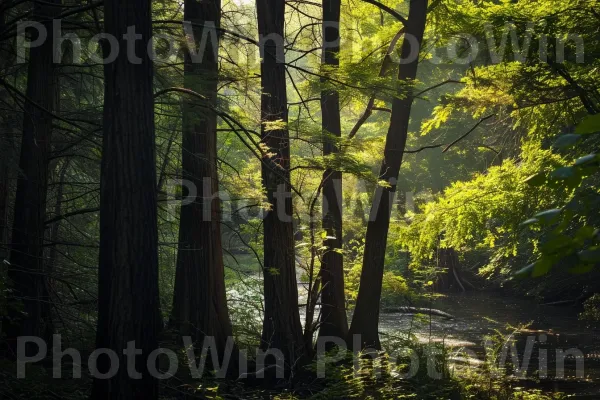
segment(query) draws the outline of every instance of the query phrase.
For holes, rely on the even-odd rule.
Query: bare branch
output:
[[[491,114],[491,115],[481,118],[477,124],[466,133],[454,141],[446,147],[443,151],[443,153],[447,152],[448,150],[458,143],[464,139],[477,129],[482,123],[491,118],[495,116],[497,114]]]

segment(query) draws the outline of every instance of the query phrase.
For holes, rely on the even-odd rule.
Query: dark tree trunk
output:
[[[62,215],[62,209],[64,190],[65,185],[64,185],[66,174],[69,168],[70,160],[66,159],[61,166],[59,175],[55,178],[58,185],[55,204],[53,212],[53,218]],[[52,245],[48,253],[46,264],[46,268],[50,273],[51,276],[54,271],[58,254],[57,245]],[[55,244],[58,240],[62,221],[58,220],[52,224],[49,229],[50,244]],[[52,281],[50,281],[50,287],[52,287]]]
[[[322,290],[321,297],[321,323],[319,333],[320,337],[327,336],[345,338],[348,332],[348,325],[345,304],[343,258],[342,251],[342,172],[333,170],[326,170],[324,174],[323,195],[323,227],[331,239],[324,240],[324,246],[328,248],[322,258],[321,273]],[[341,138],[340,106],[339,93],[333,89],[325,88],[321,94],[322,126],[324,132],[323,155],[327,156],[337,154],[339,150],[334,138]],[[324,44],[329,47],[323,47],[323,63],[326,68],[337,68],[339,64],[339,29],[341,0],[323,0],[323,25]]]
[[[284,356],[287,368],[297,364],[298,360],[304,359],[305,353],[298,304],[298,294],[294,252],[293,216],[290,180],[290,142],[287,124],[288,120],[284,54],[283,47],[285,0],[257,0],[258,29],[262,38],[269,37],[264,46],[263,62],[261,66],[261,80],[263,92],[261,98],[261,128],[262,144],[268,148],[269,156],[265,157],[262,168],[262,178],[268,200],[272,207],[264,219],[264,286],[265,308],[261,348],[266,349],[271,348],[280,349]]]
[[[3,263],[5,258],[8,258],[7,248],[8,242],[8,208],[9,180],[8,167],[4,161],[0,161],[0,263]],[[6,152],[8,150],[3,147],[0,151]],[[0,139],[0,140],[4,140],[4,138]]]
[[[158,335],[162,325],[159,308],[157,211],[155,137],[153,106],[153,66],[148,56],[147,46],[151,36],[151,0],[105,0],[104,5],[105,31],[118,39],[120,47],[116,60],[105,65],[104,129],[100,193],[100,237],[97,348],[107,348],[116,352],[121,367],[112,379],[94,381],[92,399],[155,399],[159,396],[157,380],[151,376],[146,365],[149,354],[158,347]],[[143,354],[135,357],[135,368],[143,376],[137,380],[128,376],[127,359],[123,353],[129,341],[135,341],[136,348],[141,349]],[[128,52],[127,43],[123,38],[129,26],[134,26],[140,38]],[[107,356],[98,359],[98,368],[101,373],[107,372],[110,361]],[[133,56],[133,50],[141,62],[129,62],[128,55]]]
[[[215,29],[209,35],[208,43],[202,56],[202,62],[194,62],[186,51],[185,78],[185,87],[203,95],[206,101],[187,96],[183,110],[182,171],[184,180],[196,187],[197,196],[193,203],[182,206],[180,218],[179,241],[173,308],[171,317],[172,325],[182,335],[190,335],[200,343],[207,335],[215,338],[220,356],[224,354],[228,337],[232,337],[232,328],[228,313],[225,287],[220,224],[221,213],[219,199],[211,199],[218,191],[217,156],[217,114],[211,110],[217,106],[218,62],[218,44]],[[194,0],[185,0],[184,20],[192,23],[195,42],[197,49],[203,33],[207,28],[201,27],[207,22],[215,22],[217,29],[220,23],[221,7],[220,0],[212,0],[201,2]]]
[[[11,128],[7,123],[4,115],[1,120],[0,131],[0,229],[0,263],[3,263],[5,258],[8,258],[7,247],[8,243],[8,213],[9,175],[9,143],[8,132]],[[0,77],[5,75],[5,62],[9,57],[9,49],[6,42],[0,42]],[[9,103],[9,98],[8,93],[4,87],[0,85],[0,101],[5,108]],[[0,12],[0,32],[4,31],[6,27],[6,17],[5,12]],[[3,268],[0,268],[0,274],[3,274]]]
[[[56,71],[53,62],[53,39],[51,22],[44,22],[49,35],[42,45],[31,49],[29,59],[27,89],[26,93],[29,100],[25,105],[19,166],[20,170],[16,191],[10,255],[9,277],[13,286],[12,299],[21,300],[23,306],[22,313],[16,313],[12,307],[9,312],[11,319],[6,330],[6,337],[10,350],[15,348],[17,336],[37,336],[47,340],[51,337],[52,329],[47,282],[47,272],[44,268],[43,246],[44,240],[49,153],[51,149],[52,119],[51,113],[54,108],[55,96],[57,89]],[[59,5],[60,1],[52,0],[48,2],[34,2],[34,15],[36,19],[47,21],[59,12],[60,8],[51,4]],[[36,351],[37,347],[33,346],[32,351]]]
[[[354,335],[360,335],[360,346],[380,348],[378,329],[382,281],[387,238],[396,185],[406,143],[413,97],[410,90],[393,100],[391,119],[384,152],[384,157],[380,171],[379,179],[390,183],[389,187],[378,186],[374,195],[373,204],[367,227],[366,239],[360,285],[356,305],[348,338],[349,343],[353,343]],[[427,8],[427,0],[412,0],[404,37],[413,36],[421,47],[426,22]],[[410,85],[416,79],[418,64],[417,49],[414,48],[413,40],[403,40],[401,55],[403,62],[400,66],[398,79]]]

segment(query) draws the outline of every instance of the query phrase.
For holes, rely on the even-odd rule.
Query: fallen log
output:
[[[395,313],[414,314],[418,314],[433,315],[442,317],[448,319],[456,319],[453,315],[440,310],[429,308],[421,308],[406,306],[398,307],[387,308],[382,310],[383,313]]]

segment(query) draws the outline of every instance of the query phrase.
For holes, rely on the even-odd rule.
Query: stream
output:
[[[380,330],[382,338],[389,336],[404,336],[408,333],[415,335],[420,342],[440,342],[455,352],[457,361],[470,362],[470,365],[479,365],[485,358],[484,338],[497,332],[502,333],[506,339],[515,338],[520,363],[522,364],[528,338],[533,345],[526,377],[522,379],[523,385],[541,388],[546,391],[557,391],[586,396],[581,398],[600,398],[600,331],[587,328],[578,318],[579,309],[567,306],[548,306],[540,305],[531,300],[506,297],[496,293],[485,292],[449,295],[432,299],[431,307],[452,314],[455,318],[449,319],[433,315],[416,315],[400,313],[382,313],[380,319]],[[540,357],[547,366],[547,378],[536,381],[540,367]],[[471,358],[458,357],[462,349],[468,349],[471,353]],[[556,358],[562,359],[561,351],[565,352],[564,370],[560,368]],[[509,349],[507,359],[511,361],[511,353]],[[583,366],[577,369],[577,361]]]
[[[519,362],[522,366],[528,339],[532,344],[526,376],[520,378],[518,385],[550,392],[558,391],[573,395],[581,399],[600,399],[600,330],[591,329],[578,319],[579,307],[542,305],[533,300],[508,296],[493,291],[451,294],[433,298],[429,307],[451,314],[454,320],[434,315],[418,315],[403,313],[381,313],[379,327],[381,339],[397,337],[406,338],[409,333],[422,343],[438,342],[450,349],[454,364],[460,367],[480,368],[486,353],[484,343],[486,336],[495,335],[501,342],[512,343],[511,338],[515,341]],[[247,298],[247,289],[230,293],[230,300]],[[542,365],[547,365],[547,378],[540,378],[540,355],[545,352],[547,357],[542,356]],[[299,283],[300,304],[306,303],[306,286]],[[305,319],[305,308],[301,306],[300,311],[302,323]],[[557,358],[564,359],[564,368],[560,368]],[[506,359],[512,361],[510,349]],[[469,358],[463,354],[465,349],[469,351]],[[430,308],[425,304],[419,304],[423,308]],[[557,357],[563,351],[565,356]],[[260,277],[256,276],[255,280],[260,281]]]

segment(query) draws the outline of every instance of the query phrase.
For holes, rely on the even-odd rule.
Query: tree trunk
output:
[[[159,308],[158,273],[158,254],[155,134],[153,107],[153,66],[146,49],[152,34],[150,0],[106,0],[104,4],[105,32],[117,38],[120,48],[116,60],[105,65],[104,129],[100,192],[100,238],[97,347],[115,351],[120,365],[117,374],[111,379],[94,381],[92,399],[158,399],[158,381],[150,375],[147,366],[148,355],[158,347],[158,336],[162,323]],[[134,341],[136,348],[142,350],[142,354],[135,357],[135,367],[142,379],[134,379],[128,375],[127,358],[123,353],[130,341]],[[123,36],[132,25],[140,37],[127,52],[127,43]],[[98,359],[98,371],[105,374],[111,365],[108,357],[103,356]],[[139,62],[128,61],[134,52]]]
[[[209,40],[202,57],[202,62],[192,62],[189,52],[186,52],[185,75],[185,87],[201,94],[206,98],[205,102],[195,97],[187,97],[183,109],[182,171],[184,180],[196,187],[198,196],[193,203],[181,206],[179,244],[172,316],[172,325],[182,335],[190,335],[200,343],[207,335],[215,338],[219,354],[222,358],[226,348],[227,339],[232,336],[232,328],[228,313],[225,287],[220,222],[220,201],[211,197],[218,192],[217,155],[217,114],[210,109],[217,107],[218,61],[217,54],[218,50],[217,31],[213,30],[208,36]],[[219,28],[221,12],[220,0],[212,0],[201,2],[186,0],[184,20],[199,25],[193,26],[194,39],[196,48],[206,28],[201,27],[207,22],[214,22]]]
[[[406,143],[411,109],[413,101],[412,90],[408,88],[406,93],[402,93],[402,97],[396,97],[393,101],[391,119],[379,179],[389,183],[390,187],[378,186],[375,192],[368,224],[359,291],[348,339],[349,343],[353,343],[354,335],[360,335],[360,346],[380,348],[378,329],[382,281],[387,238],[396,185]],[[406,36],[415,38],[420,48],[426,23],[427,7],[427,0],[412,0],[401,52],[402,62],[399,69],[398,79],[411,86],[417,75],[418,61],[418,49],[414,48],[414,40],[406,40]]]
[[[6,250],[8,243],[8,205],[9,181],[8,168],[4,160],[0,162],[0,263],[3,263],[5,258],[9,258]],[[0,151],[5,152],[8,150],[1,147]],[[4,138],[0,139],[0,140],[4,140]]]
[[[10,151],[9,138],[9,131],[11,128],[4,116],[1,121],[0,130],[1,128],[0,145],[0,202],[0,263],[4,263],[4,259],[8,259],[8,219],[9,185],[9,163],[10,158],[8,155]],[[0,76],[4,76],[5,72],[6,60],[9,59],[10,49],[6,42],[0,42]],[[8,106],[9,102],[9,97],[8,93],[4,87],[0,85],[0,101],[4,106]],[[0,12],[0,33],[6,29],[6,16],[5,12]],[[0,270],[0,276],[5,275],[3,266]]]
[[[25,104],[19,167],[21,171],[17,182],[10,254],[9,278],[13,286],[10,298],[21,301],[23,305],[22,314],[10,307],[9,314],[11,320],[6,329],[6,338],[10,351],[14,350],[18,336],[36,336],[47,340],[51,338],[52,329],[47,282],[47,272],[44,267],[43,247],[44,241],[49,154],[51,150],[52,116],[57,88],[56,72],[53,62],[53,35],[51,22],[44,22],[48,33],[47,38],[41,46],[32,48],[30,52],[26,95],[29,100]],[[47,2],[34,2],[34,19],[46,20],[50,19],[60,11],[58,0]],[[37,352],[37,345],[25,351]]]
[[[329,336],[345,338],[348,332],[348,325],[345,304],[343,259],[342,250],[342,172],[333,170],[326,170],[324,174],[323,195],[323,227],[330,238],[324,241],[324,246],[328,248],[322,258],[321,273],[322,288],[321,299],[321,323],[319,333],[320,337]],[[323,152],[325,157],[336,154],[340,151],[333,137],[341,138],[341,130],[339,93],[333,89],[325,88],[321,94],[322,124],[324,137]],[[323,0],[323,32],[324,38],[323,63],[326,68],[337,68],[339,64],[339,29],[341,0]]]
[[[437,278],[435,286],[435,291],[442,292],[458,291],[465,292],[466,290],[462,282],[460,271],[460,263],[458,253],[452,248],[437,248],[438,269],[440,272]]]
[[[261,68],[262,95],[261,100],[261,142],[268,150],[268,155],[263,159],[262,178],[268,200],[272,207],[264,219],[264,293],[265,307],[261,348],[266,349],[272,348],[280,350],[285,358],[286,369],[290,369],[305,357],[298,303],[298,294],[294,252],[293,216],[290,180],[290,142],[287,124],[288,120],[284,51],[283,47],[285,0],[256,0],[259,35],[266,40]]]
[[[62,215],[62,208],[66,174],[69,168],[70,160],[66,159],[62,164],[60,170],[57,180],[58,185],[53,213],[53,218]],[[58,254],[56,245],[52,245],[48,253],[46,264],[46,269],[50,272],[50,276],[55,271],[56,261]],[[58,220],[52,224],[49,229],[49,238],[51,244],[55,244],[58,240],[62,221]],[[52,286],[53,281],[50,281],[50,289]]]

